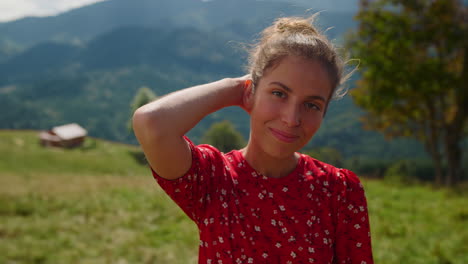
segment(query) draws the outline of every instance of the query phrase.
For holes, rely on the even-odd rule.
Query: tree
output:
[[[462,152],[461,143],[467,137],[468,79],[468,53],[467,8],[461,1],[453,0],[360,0],[360,10],[356,17],[360,24],[358,30],[348,37],[347,44],[350,48],[353,56],[361,60],[362,78],[357,84],[357,88],[350,93],[357,104],[368,111],[363,120],[368,128],[380,131],[390,138],[400,136],[414,137],[422,142],[433,160],[437,184],[453,185],[462,178],[462,168],[461,164]]]
[[[145,86],[141,87],[140,87],[133,99],[130,105],[131,109],[131,115],[140,107],[150,102],[155,100],[157,97],[155,93],[149,88]],[[130,119],[127,125],[129,130],[131,131],[133,130],[132,125],[132,119]]]
[[[228,152],[234,149],[239,149],[245,145],[245,141],[241,134],[237,131],[229,121],[222,121],[224,122],[219,122],[212,125],[208,130],[203,137],[203,143],[209,144],[214,146],[222,152]]]

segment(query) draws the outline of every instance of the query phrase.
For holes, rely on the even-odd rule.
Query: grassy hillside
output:
[[[0,263],[197,263],[197,234],[196,227],[155,184],[146,166],[140,163],[138,148],[90,138],[82,148],[70,150],[43,148],[38,145],[36,131],[0,131]],[[384,264],[397,263],[468,263],[468,218],[468,196],[445,190],[436,190],[423,186],[405,186],[389,185],[379,181],[363,180],[369,204],[375,262]]]

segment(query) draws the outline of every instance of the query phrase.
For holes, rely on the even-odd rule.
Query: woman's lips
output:
[[[272,133],[278,140],[288,143],[290,143],[294,141],[299,138],[297,135],[292,134],[279,130],[273,128],[269,128]]]

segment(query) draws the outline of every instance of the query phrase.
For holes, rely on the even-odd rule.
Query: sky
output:
[[[62,12],[75,8],[90,4],[97,2],[105,1],[107,0],[0,0],[0,22],[5,22],[10,21],[27,16],[46,16],[55,15]]]

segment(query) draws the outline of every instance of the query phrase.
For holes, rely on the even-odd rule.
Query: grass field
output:
[[[39,146],[36,137],[37,132],[0,131],[0,263],[172,263],[181,264],[197,262],[198,235],[195,226],[157,186],[148,170],[141,162],[138,148],[89,138],[82,148],[70,150],[46,149]],[[468,263],[468,194],[446,190],[436,190],[428,186],[414,186],[392,185],[374,180],[363,180],[367,193],[372,231],[375,262],[384,264],[397,263]]]

